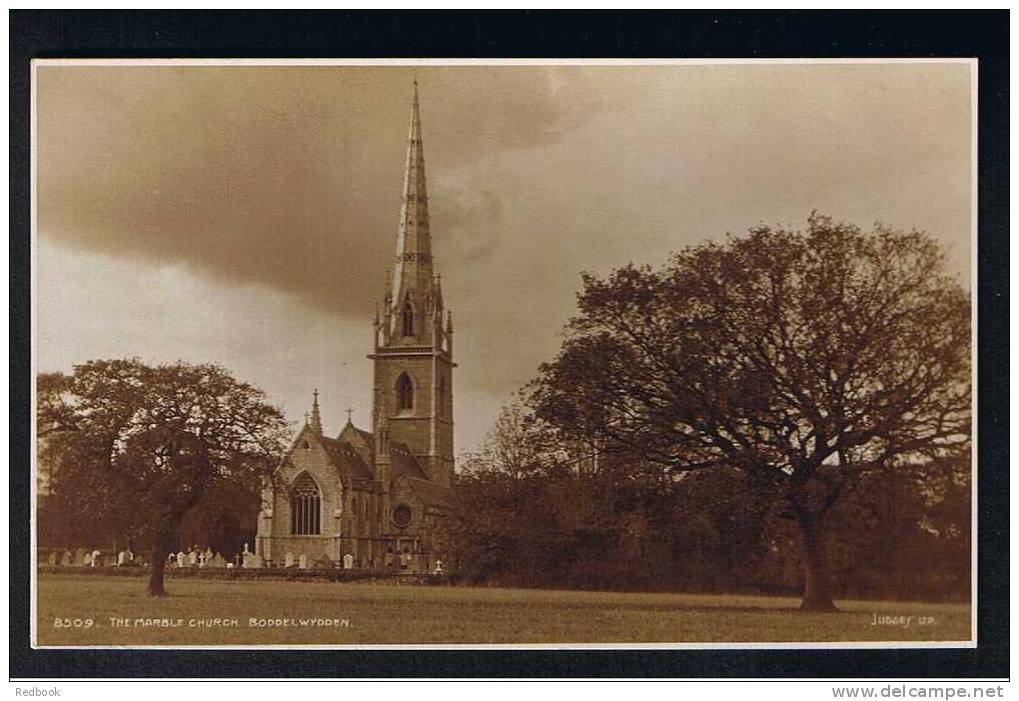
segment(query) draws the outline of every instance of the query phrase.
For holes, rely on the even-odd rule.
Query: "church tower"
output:
[[[440,277],[436,273],[433,264],[418,91],[415,80],[395,260],[387,280],[380,313],[377,309],[374,325],[374,377],[373,434],[386,445],[376,447],[378,478],[388,481],[389,444],[402,443],[425,466],[432,481],[449,486],[453,472],[452,361],[452,314],[444,311]]]

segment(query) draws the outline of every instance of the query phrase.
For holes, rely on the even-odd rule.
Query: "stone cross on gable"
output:
[[[348,423],[352,423],[352,409],[348,405],[348,409],[346,411],[348,418]]]

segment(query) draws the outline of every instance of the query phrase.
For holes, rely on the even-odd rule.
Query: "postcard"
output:
[[[33,645],[40,648],[511,647],[975,647],[974,393],[976,61],[969,59],[842,60],[38,60],[33,61]]]

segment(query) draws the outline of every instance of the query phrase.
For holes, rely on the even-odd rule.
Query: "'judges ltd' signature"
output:
[[[895,615],[887,615],[874,613],[870,625],[899,626],[906,628],[913,626],[928,626],[937,624],[937,620],[935,616]]]

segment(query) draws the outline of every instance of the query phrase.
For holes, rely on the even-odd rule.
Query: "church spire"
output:
[[[313,393],[313,402],[310,420],[308,422],[310,428],[315,432],[321,436],[323,432],[318,399],[318,391],[316,387]]]
[[[414,86],[397,245],[396,262],[392,283],[392,305],[401,310],[409,298],[412,305],[417,307],[419,315],[424,309],[424,300],[429,294],[433,278],[431,243],[426,182],[417,80]]]
[[[455,365],[452,361],[452,336],[443,329],[444,302],[440,279],[435,273],[432,255],[418,84],[414,81],[395,265],[386,285],[380,321],[375,327],[375,349],[369,357],[375,362],[372,426],[374,436],[376,477],[384,484],[389,485],[390,444],[401,443],[421,463],[430,479],[445,486],[451,482],[453,471],[452,375]],[[389,513],[387,504],[382,513]]]

